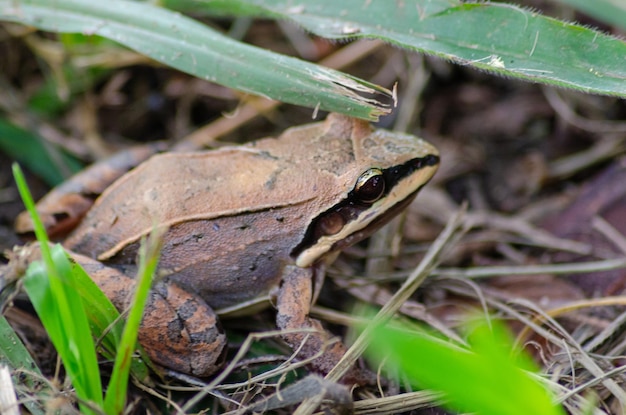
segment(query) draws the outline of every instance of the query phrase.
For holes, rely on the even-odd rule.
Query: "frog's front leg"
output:
[[[281,284],[277,302],[277,324],[280,329],[291,331],[282,335],[283,339],[288,343],[293,350],[300,350],[301,357],[307,358],[315,355],[324,350],[323,354],[310,363],[310,367],[315,371],[324,375],[329,373],[347,351],[345,345],[338,340],[331,344],[332,334],[325,330],[319,321],[310,317],[309,313],[313,297],[313,291],[314,271],[310,268],[303,268],[296,266],[287,266]],[[375,379],[372,373],[353,367],[343,378],[343,383],[369,384],[373,383]],[[313,332],[300,331],[303,329],[313,329]]]
[[[201,298],[184,290],[175,284],[159,282],[153,285],[145,308],[144,315],[138,334],[138,340],[152,361],[160,365],[176,371],[201,377],[209,376],[221,367],[225,359],[227,341],[215,313]],[[98,261],[82,255],[70,253],[73,259],[81,265],[120,312],[129,306],[135,286],[135,280],[117,269],[105,265]]]

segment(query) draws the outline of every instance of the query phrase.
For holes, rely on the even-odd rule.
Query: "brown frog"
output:
[[[227,342],[215,314],[249,307],[276,296],[277,324],[280,329],[318,328],[313,335],[290,330],[282,338],[295,349],[306,339],[301,356],[310,356],[321,349],[330,337],[317,321],[308,316],[326,267],[342,249],[362,240],[405,208],[436,171],[439,161],[437,149],[423,140],[410,135],[373,129],[367,122],[332,113],[326,121],[289,129],[277,138],[267,138],[242,146],[192,153],[167,153],[155,155],[108,186],[63,243],[117,307],[124,310],[134,286],[133,278],[140,239],[148,234],[155,224],[166,227],[159,267],[160,280],[153,286],[138,339],[154,362],[174,370],[198,376],[207,376],[219,370]],[[79,219],[86,208],[85,184],[106,166],[98,166],[65,184],[61,191],[51,192],[38,206],[50,228],[63,228]],[[336,343],[311,365],[315,371],[327,373],[344,353],[344,345]],[[60,200],[82,200],[78,209],[58,211]],[[23,231],[29,228],[27,218],[20,217],[15,227]],[[131,167],[126,160],[115,171]]]

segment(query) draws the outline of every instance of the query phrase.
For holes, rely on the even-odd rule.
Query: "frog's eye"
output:
[[[363,203],[373,203],[379,199],[384,194],[385,188],[385,182],[382,170],[377,168],[371,168],[366,171],[358,178],[353,191],[355,196]]]

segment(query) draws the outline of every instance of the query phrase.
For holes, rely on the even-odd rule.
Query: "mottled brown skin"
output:
[[[103,163],[97,163],[82,171],[55,188],[37,203],[37,209],[50,238],[56,239],[60,238],[76,227],[93,204],[95,199],[108,187],[123,174],[146,160],[153,155],[166,149],[164,143],[154,143],[154,144],[139,146],[117,154],[108,159]],[[28,212],[22,212],[15,221],[14,228],[18,234],[26,235],[32,232],[33,224]]]
[[[155,362],[176,370],[198,376],[208,376],[220,367],[226,343],[212,310],[231,307],[277,291],[277,325],[283,329],[315,328],[316,334],[289,333],[283,337],[295,350],[307,338],[300,356],[309,357],[318,352],[330,338],[319,322],[307,316],[314,297],[313,281],[322,282],[324,266],[334,259],[338,250],[367,236],[399,211],[434,174],[438,160],[436,149],[418,138],[372,129],[366,122],[331,113],[326,121],[288,130],[277,139],[269,138],[244,146],[200,153],[167,153],[154,156],[107,188],[64,244],[81,264],[87,264],[95,281],[120,310],[126,306],[133,284],[132,276],[140,240],[157,224],[166,227],[158,274],[166,276],[154,286],[140,333],[140,342]],[[308,229],[323,221],[336,206],[344,206],[361,174],[372,167],[385,169],[422,159],[428,160],[397,186],[389,189],[385,197],[352,214],[349,219],[334,220],[331,235]],[[344,345],[336,343],[311,365],[313,370],[326,374],[343,355]],[[348,376],[350,381],[363,382],[356,370]]]

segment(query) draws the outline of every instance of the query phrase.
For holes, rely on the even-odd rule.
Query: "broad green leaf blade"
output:
[[[410,334],[405,331],[381,326],[375,329],[368,355],[375,361],[388,363],[396,366],[406,373],[410,380],[419,387],[444,392],[445,406],[459,412],[467,412],[485,415],[525,415],[529,414],[564,415],[563,409],[554,405],[550,395],[546,389],[524,369],[532,367],[530,360],[524,357],[511,358],[512,342],[504,334],[504,329],[500,327],[493,331],[484,323],[476,327],[470,338],[470,350],[461,349],[434,337],[424,334]]]
[[[156,60],[198,77],[246,92],[292,103],[374,120],[390,111],[390,91],[354,77],[293,58],[277,54],[236,41],[196,21],[174,12],[145,3],[123,0],[92,1],[86,0],[0,0],[0,19],[29,25],[45,30],[67,33],[96,34],[116,41]],[[380,99],[389,101],[381,105]]]
[[[102,389],[96,355],[95,348],[82,302],[70,279],[71,275],[70,263],[65,252],[60,245],[56,245],[51,251],[56,272],[52,273],[42,262],[35,262],[29,266],[24,281],[24,287],[34,307],[62,360],[76,390],[77,396],[83,400],[93,402],[101,407],[103,403]],[[80,406],[85,413],[94,413],[85,406]]]
[[[225,10],[266,17],[291,20],[320,36],[333,39],[366,38],[381,39],[402,47],[441,57],[465,66],[469,66],[511,77],[576,89],[589,92],[626,97],[626,42],[592,29],[560,21],[514,5],[499,3],[463,3],[458,0],[410,0],[399,2],[384,0],[323,0],[294,2],[287,0],[243,0],[186,2],[169,0],[165,4],[180,10],[199,10],[219,14]]]
[[[591,1],[587,0],[558,0],[561,2],[569,5],[584,12],[589,15],[597,18],[604,22],[614,25],[626,31],[626,1],[622,0],[595,0]]]
[[[115,359],[121,343],[124,326],[124,320],[119,318],[119,313],[110,301],[88,275],[78,262],[71,261],[72,273],[76,289],[84,304],[89,304],[86,310],[93,338],[101,339],[99,351],[104,357],[113,360]],[[142,354],[143,361],[137,358],[132,359],[131,370],[134,377],[145,383],[149,383],[149,371],[144,361],[149,361],[147,355]]]
[[[70,261],[60,244],[50,249],[45,230],[35,208],[33,199],[19,165],[14,162],[12,169],[21,198],[32,219],[35,233],[41,249],[42,260],[30,263],[23,278],[24,287],[37,313],[62,360],[80,401],[81,410],[88,415],[95,412],[89,407],[82,402],[92,402],[99,407],[103,405],[102,387],[98,368],[95,348],[82,302],[74,287],[71,272]]]

